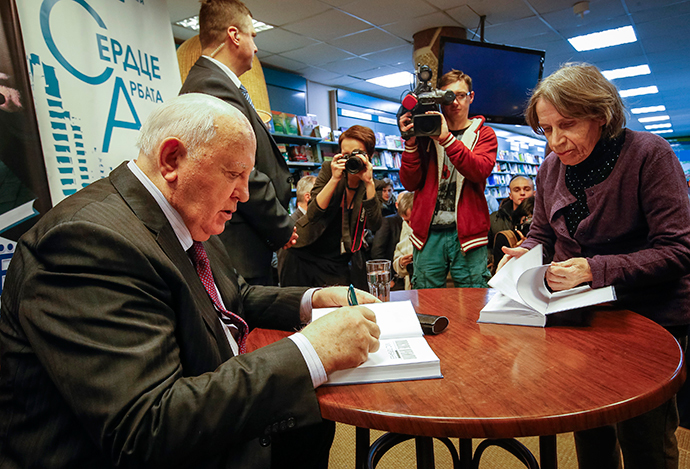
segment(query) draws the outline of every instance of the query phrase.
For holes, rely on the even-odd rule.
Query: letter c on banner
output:
[[[59,51],[53,39],[49,24],[51,9],[61,0],[44,0],[41,6],[40,13],[40,24],[42,33],[47,46],[50,51],[58,62],[73,75],[87,84],[98,85],[103,83],[110,78],[113,72],[111,67],[106,68],[100,75],[92,77],[84,74],[70,64]],[[92,17],[101,29],[107,30],[107,27],[101,18],[91,6],[87,4],[85,0],[72,0],[84,8]]]

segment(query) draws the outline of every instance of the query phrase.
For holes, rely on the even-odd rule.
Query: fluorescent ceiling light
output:
[[[617,69],[602,71],[602,73],[608,80],[612,80],[621,78],[638,76],[650,74],[651,72],[649,66],[645,64],[645,65],[634,66]]]
[[[638,41],[632,26],[626,26],[624,27],[602,31],[567,39],[575,49],[580,52],[608,47]]]
[[[631,113],[634,114],[639,114],[657,112],[661,112],[666,111],[666,109],[664,105],[658,105],[656,106],[651,106],[647,107],[635,108],[631,109]]]
[[[663,133],[670,133],[675,132],[671,129],[666,129],[664,130],[654,130],[650,132],[653,133],[660,134]]]
[[[645,128],[645,129],[650,130],[656,129],[671,128],[673,124],[667,123],[663,124],[646,125]]]
[[[199,31],[199,20],[198,15],[175,22],[174,24],[194,31]],[[273,26],[264,23],[256,20],[252,19],[253,24],[256,32],[258,33],[262,31],[273,29]]]
[[[252,19],[253,25],[255,29],[256,34],[257,33],[268,30],[273,29],[274,27],[268,24],[263,23],[263,22]]]
[[[373,78],[366,80],[368,82],[384,87],[388,88],[392,88],[409,85],[413,83],[414,75],[406,71],[391,74]]]
[[[198,15],[196,16],[190,17],[176,22],[173,24],[195,31],[199,31],[199,19]]]
[[[671,116],[665,115],[662,115],[658,116],[646,117],[638,118],[638,121],[641,123],[656,122],[660,121],[669,120]]]
[[[652,94],[658,93],[658,88],[655,86],[646,86],[648,87],[643,87],[625,90],[620,90],[620,96],[624,98],[627,97],[643,95]]]
[[[372,115],[366,113],[354,111],[347,109],[341,109],[341,115],[348,117],[371,121],[372,119]]]

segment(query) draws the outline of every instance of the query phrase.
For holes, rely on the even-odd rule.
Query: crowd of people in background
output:
[[[347,284],[367,289],[362,262],[372,258],[390,259],[392,288],[486,287],[493,272],[540,244],[544,247],[548,287],[555,292],[581,285],[616,286],[619,306],[642,314],[666,328],[685,348],[690,317],[690,203],[683,171],[668,143],[658,135],[626,129],[623,103],[617,90],[595,66],[568,63],[538,84],[525,111],[528,124],[547,139],[549,152],[534,181],[521,175],[510,180],[509,195],[492,214],[485,195],[486,181],[496,165],[497,135],[481,116],[469,116],[475,96],[471,77],[456,69],[440,77],[439,89],[454,92],[455,99],[440,110],[440,134],[407,137],[401,159],[399,195],[391,180],[376,180],[371,162],[376,141],[373,129],[355,124],[341,133],[338,154],[323,163],[318,176],[306,176],[296,183],[297,206],[289,213],[292,178],[285,161],[238,77],[250,68],[257,50],[251,12],[239,0],[203,0],[199,19],[202,55],[190,72],[178,96],[155,110],[143,125],[135,158],[58,205],[20,239],[2,292],[0,418],[6,425],[0,461],[14,467],[148,467],[178,464],[199,467],[327,467],[335,423],[322,419],[314,390],[326,381],[329,373],[357,366],[379,347],[379,330],[372,312],[363,306],[348,306]],[[580,467],[619,468],[621,449],[626,469],[678,467],[676,397],[654,410],[618,425],[574,432]],[[271,345],[245,354],[246,333],[254,327],[301,331]],[[311,322],[311,308],[341,307],[340,312]],[[411,112],[400,114],[400,131],[414,132]],[[378,299],[358,290],[357,302],[370,304]],[[277,274],[270,267],[277,251]]]

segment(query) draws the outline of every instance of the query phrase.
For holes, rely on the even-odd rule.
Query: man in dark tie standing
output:
[[[232,268],[225,248],[216,237],[235,214],[238,204],[247,200],[256,144],[250,124],[237,109],[209,95],[191,94],[174,98],[154,111],[141,128],[138,159],[120,165],[107,178],[97,181],[57,205],[20,239],[7,273],[2,296],[0,318],[0,468],[127,468],[182,467],[207,468],[326,468],[335,424],[322,420],[314,390],[335,370],[356,366],[378,347],[379,331],[372,312],[363,306],[342,308],[310,324],[311,308],[347,304],[346,288],[309,289],[250,286]],[[247,331],[256,327],[295,330],[310,322],[301,332],[250,353],[242,353]],[[359,291],[360,302],[376,301],[370,294]]]
[[[275,142],[255,110],[238,77],[250,69],[257,49],[253,39],[256,35],[249,10],[240,0],[202,0],[199,18],[202,55],[191,69],[179,94],[196,92],[213,95],[237,107],[249,120],[256,135],[255,171],[250,175],[249,186],[250,202],[240,204],[237,212],[220,238],[228,249],[234,267],[251,284],[272,285],[273,281],[271,262],[274,252],[283,247],[289,248],[296,240],[294,224],[287,210],[291,194],[291,176],[286,163]]]

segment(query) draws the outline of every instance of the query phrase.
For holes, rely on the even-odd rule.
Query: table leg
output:
[[[472,465],[473,454],[472,443],[472,439],[464,439],[460,438],[459,441],[459,469],[471,469]]]
[[[370,445],[370,431],[368,428],[364,428],[356,427],[356,458],[355,465],[356,469],[367,469],[367,462]]]
[[[434,455],[433,438],[429,437],[416,437],[415,440],[417,464],[417,469],[434,469],[435,466]]]
[[[556,435],[539,436],[540,464],[541,469],[557,469],[558,465],[557,456],[557,442]]]

